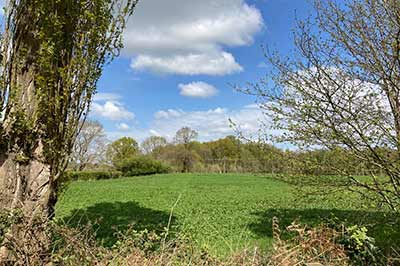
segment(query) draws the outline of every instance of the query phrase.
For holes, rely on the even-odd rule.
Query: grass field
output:
[[[363,205],[363,201],[355,195],[348,192],[325,193],[306,197],[291,186],[267,176],[225,174],[227,175],[209,174],[170,174],[96,181],[78,181],[70,184],[59,200],[56,209],[56,217],[73,226],[97,221],[97,239],[107,246],[114,244],[116,230],[123,230],[131,223],[138,230],[148,229],[160,232],[167,226],[172,206],[176,205],[172,213],[172,222],[171,231],[183,233],[194,241],[199,248],[205,248],[215,255],[226,254],[244,247],[258,246],[269,248],[272,243],[271,220],[276,215],[280,220],[280,226],[283,228],[295,220],[314,225],[335,217],[347,222],[367,225],[371,233],[382,246],[400,238],[399,232],[394,231],[392,227],[386,225],[395,218],[382,211],[375,211]]]

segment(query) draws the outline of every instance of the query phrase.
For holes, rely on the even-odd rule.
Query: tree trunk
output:
[[[36,66],[40,44],[36,41],[34,23],[28,22],[30,13],[21,13],[23,19],[16,24],[16,34],[12,49],[9,86],[9,102],[6,107],[5,120],[0,124],[3,133],[1,137],[5,138],[1,141],[6,144],[0,151],[0,208],[15,213],[16,210],[21,211],[22,218],[27,222],[26,227],[21,229],[21,225],[12,225],[8,230],[3,243],[0,243],[0,265],[14,260],[9,250],[12,243],[29,243],[24,248],[28,248],[30,239],[22,232],[25,228],[33,231],[35,240],[44,243],[48,243],[48,239],[44,239],[43,234],[32,225],[35,219],[46,219],[54,215],[54,207],[56,200],[56,189],[50,165],[45,159],[43,145],[39,132],[39,127],[35,125],[40,122],[37,115],[38,101],[36,89],[36,78],[38,70]],[[45,244],[44,249],[37,251],[46,255],[49,247]]]
[[[38,228],[34,225],[35,219],[40,219],[40,221],[44,221],[54,215],[54,207],[56,200],[56,192],[55,185],[51,178],[50,167],[41,160],[42,150],[41,144],[36,147],[33,158],[26,162],[22,162],[18,161],[18,154],[13,153],[6,155],[2,155],[0,162],[0,206],[5,209],[13,211],[18,210],[22,210],[22,219],[26,222],[22,225],[15,224],[11,226],[5,236],[3,243],[0,243],[0,265],[14,263],[18,258],[18,254],[29,246],[33,249],[31,253],[48,254],[50,240],[46,232]],[[30,235],[25,235],[27,229]],[[10,245],[12,251],[10,254]]]
[[[9,60],[11,65],[9,72],[9,102],[6,108],[5,120],[0,125],[7,143],[5,150],[0,150],[0,184],[1,188],[0,195],[0,208],[12,210],[17,209],[23,210],[23,214],[28,217],[38,214],[48,217],[52,217],[55,201],[55,185],[51,176],[51,167],[45,159],[41,134],[42,129],[38,111],[37,79],[41,73],[37,62],[40,58],[39,52],[42,45],[37,36],[39,31],[37,26],[34,22],[36,14],[30,9],[24,6],[18,9],[20,19],[16,20],[14,38],[11,43],[12,49]]]
[[[38,145],[34,152],[33,158],[26,162],[18,162],[18,155],[13,153],[3,157],[0,163],[0,184],[1,188],[0,195],[0,205],[2,208],[11,210],[20,209],[23,211],[24,216],[31,217],[38,215],[42,215],[48,217],[52,217],[54,214],[54,205],[56,200],[55,185],[53,181],[50,177],[50,166],[42,162],[41,157],[42,149],[42,145]]]

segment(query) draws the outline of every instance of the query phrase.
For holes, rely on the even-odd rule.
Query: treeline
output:
[[[289,174],[320,175],[333,175],[343,173],[359,175],[367,174],[372,166],[363,164],[342,147],[331,150],[318,149],[306,151],[300,150],[284,150],[263,142],[255,142],[245,141],[233,136],[229,136],[214,141],[204,142],[197,141],[198,133],[190,128],[184,127],[179,130],[171,142],[160,136],[152,136],[143,141],[140,145],[133,138],[123,137],[109,144],[99,140],[105,137],[103,133],[91,137],[82,135],[95,132],[102,132],[101,125],[97,122],[90,122],[84,126],[79,139],[86,140],[85,144],[77,142],[75,155],[71,157],[70,170],[80,171],[85,170],[115,170],[120,171],[122,175],[136,175],[171,172],[245,173],[266,173]],[[379,168],[373,171],[379,173]]]
[[[368,167],[350,156],[344,149],[326,150],[298,151],[280,149],[272,145],[263,143],[242,141],[234,136],[229,136],[215,141],[205,142],[192,141],[187,145],[172,143],[159,147],[150,153],[153,158],[168,164],[177,172],[202,172],[225,173],[237,172],[238,173],[265,173],[288,174],[321,175],[334,175],[340,173],[348,173],[362,175],[368,171]]]

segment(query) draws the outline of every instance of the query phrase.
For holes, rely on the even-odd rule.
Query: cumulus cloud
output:
[[[107,101],[103,104],[96,102],[92,103],[91,113],[92,115],[115,121],[124,120],[130,120],[134,119],[135,115],[131,112],[125,109],[125,108],[121,103],[114,101]]]
[[[235,60],[232,54],[224,52],[214,54],[198,54],[180,55],[159,57],[150,55],[140,55],[131,61],[131,68],[141,70],[146,69],[156,73],[165,74],[197,75],[202,74],[221,75],[230,74],[244,70]]]
[[[203,74],[214,75],[224,75],[239,72],[244,70],[236,61],[233,55],[226,51],[224,47],[232,47],[252,44],[255,33],[260,31],[263,25],[263,21],[260,11],[253,6],[246,4],[244,0],[195,0],[191,1],[181,0],[160,1],[156,0],[147,0],[139,3],[135,15],[130,21],[124,36],[125,44],[124,55],[133,56],[131,67],[136,70],[147,70],[159,73],[193,75]]]
[[[128,124],[124,123],[120,123],[118,124],[117,125],[117,129],[122,131],[126,131],[130,130],[130,126]]]
[[[191,82],[193,83],[183,84],[179,84],[178,86],[180,90],[180,94],[183,96],[197,98],[208,98],[214,96],[218,93],[218,90],[213,86],[207,83],[203,82]]]
[[[176,131],[184,126],[188,126],[198,131],[200,140],[206,141],[220,138],[231,134],[235,134],[235,131],[232,127],[231,120],[246,134],[253,135],[257,133],[262,123],[265,119],[263,112],[259,109],[257,105],[249,105],[237,110],[231,110],[224,108],[218,108],[207,110],[186,112],[188,111],[171,109],[158,111],[154,116],[150,131],[154,131],[163,136],[172,139]]]
[[[178,109],[173,109],[161,110],[155,113],[153,119],[148,126],[144,127],[131,126],[129,130],[120,130],[106,133],[110,139],[116,139],[125,136],[129,136],[140,142],[152,135],[165,137],[171,142],[175,134],[181,127],[188,126],[199,133],[198,141],[209,141],[218,139],[230,135],[236,135],[239,131],[245,136],[251,139],[255,139],[265,136],[259,134],[267,133],[273,136],[281,135],[282,131],[277,130],[270,128],[272,121],[257,104],[251,104],[238,109],[217,108],[208,110],[190,111],[186,111]],[[284,148],[294,148],[286,143],[278,146]]]

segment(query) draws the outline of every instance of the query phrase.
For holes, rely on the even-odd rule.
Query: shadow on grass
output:
[[[73,210],[71,216],[63,218],[63,222],[72,227],[78,227],[85,226],[91,223],[96,234],[96,239],[101,242],[104,246],[110,247],[116,242],[117,238],[115,234],[117,232],[124,232],[132,224],[133,229],[139,232],[145,229],[159,233],[163,232],[168,225],[170,213],[151,209],[140,206],[137,202],[132,201],[128,202],[106,202],[93,205],[85,209],[79,209]],[[171,224],[176,224],[176,218],[172,216]]]
[[[368,234],[376,239],[377,245],[383,249],[387,250],[395,246],[400,247],[400,220],[398,215],[391,213],[376,211],[367,211],[328,209],[305,209],[301,210],[293,209],[268,209],[268,210],[252,213],[256,216],[255,221],[249,224],[249,229],[259,237],[273,237],[272,226],[272,219],[276,216],[279,220],[279,225],[281,229],[283,239],[289,238],[290,234],[284,229],[294,221],[311,226],[316,226],[322,223],[328,224],[333,222],[336,224],[344,223],[346,225],[355,225],[366,226],[368,229]]]

